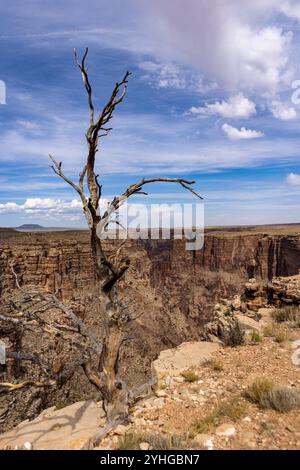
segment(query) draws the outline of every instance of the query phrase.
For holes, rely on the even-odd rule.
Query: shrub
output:
[[[258,378],[249,386],[245,393],[246,398],[252,402],[257,404],[261,404],[262,402],[263,397],[265,397],[268,392],[274,387],[273,383],[274,382],[267,378]]]
[[[270,324],[266,326],[265,327],[263,331],[264,335],[264,336],[273,338],[278,330],[278,329],[274,324]]]
[[[169,435],[165,435],[158,433],[143,433],[131,432],[127,433],[119,439],[118,446],[118,450],[139,450],[139,445],[143,442],[147,442],[153,450],[185,450],[191,448],[192,444],[190,440],[190,436],[188,434],[182,435],[173,434]]]
[[[300,408],[300,392],[287,387],[280,387],[278,386],[269,391],[263,402],[265,408],[271,408],[276,410],[280,412],[288,412],[294,409]]]
[[[234,397],[227,401],[222,401],[217,407],[217,414],[222,418],[228,418],[233,421],[236,421],[241,418],[246,414],[247,409],[247,405],[244,400],[241,399],[241,397]]]
[[[199,380],[199,376],[196,374],[194,370],[190,369],[187,370],[182,372],[181,374],[185,381],[191,383],[195,382]]]
[[[216,358],[212,358],[207,360],[204,365],[210,367],[212,370],[220,372],[223,371],[224,367],[224,366],[221,360]]]
[[[246,392],[246,398],[247,398],[254,403],[258,404],[261,408],[268,409],[273,409],[280,412],[287,412],[300,407],[300,391],[291,389],[291,388],[274,385],[272,381],[265,379],[258,379],[250,386]]]
[[[295,322],[299,321],[300,315],[300,309],[294,306],[287,306],[275,310],[272,315],[274,319],[277,323],[290,322]]]
[[[282,343],[288,339],[288,336],[286,332],[282,331],[277,331],[274,336],[274,340],[278,343]]]
[[[205,417],[201,420],[197,421],[194,425],[194,429],[196,433],[203,433],[209,431],[214,427],[220,425],[226,418],[232,421],[236,421],[246,415],[247,409],[247,404],[239,397],[234,397],[227,401],[221,401],[210,414]]]
[[[285,331],[281,329],[277,326],[273,325],[269,325],[264,328],[264,335],[270,337],[274,338],[275,341],[279,343],[281,343],[285,341],[289,338],[289,335]]]
[[[139,448],[139,443],[144,442],[143,435],[138,433],[134,433],[128,432],[130,433],[125,433],[119,440],[117,448],[120,450],[138,450]]]
[[[224,334],[222,338],[223,343],[227,346],[235,347],[241,345],[245,343],[245,334],[241,329],[238,321],[236,321],[232,327],[231,326],[230,330],[225,333]]]
[[[258,332],[254,330],[253,330],[250,335],[250,341],[253,343],[260,343],[262,341],[262,337],[259,332]]]

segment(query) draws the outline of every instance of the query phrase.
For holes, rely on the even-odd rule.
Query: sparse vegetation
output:
[[[167,384],[165,383],[161,383],[159,387],[161,391],[162,390],[166,390],[167,388]]]
[[[150,449],[157,450],[185,450],[190,449],[193,445],[188,434],[183,435],[179,435],[175,434],[165,435],[158,433],[142,433],[133,432],[124,434],[120,439],[118,445],[118,450],[139,450],[139,445],[143,442],[149,443]]]
[[[292,389],[288,387],[278,387],[273,388],[268,394],[264,402],[266,408],[271,408],[276,410],[280,412],[288,412],[294,409],[300,408],[300,391]]]
[[[264,335],[268,337],[274,338],[274,340],[278,343],[282,343],[290,338],[288,332],[283,329],[278,325],[278,326],[274,324],[270,324],[264,328]]]
[[[245,342],[245,334],[241,329],[239,324],[237,320],[234,325],[222,338],[223,343],[227,346],[235,347],[238,346],[243,345]]]
[[[219,372],[223,371],[224,370],[224,366],[221,360],[216,358],[212,358],[212,359],[207,360],[204,365],[209,367],[213,370]]]
[[[220,425],[226,418],[232,421],[236,421],[246,415],[247,409],[247,404],[241,397],[237,396],[227,401],[222,401],[217,405],[213,411],[201,420],[196,422],[194,425],[194,429],[195,433],[204,433],[210,431],[214,427]]]
[[[181,374],[185,381],[191,383],[195,382],[199,380],[199,377],[196,372],[192,369],[188,369],[188,370],[182,372]]]
[[[280,308],[276,309],[273,313],[273,316],[274,320],[278,323],[289,322],[297,322],[297,324],[300,320],[300,311],[299,307],[291,306],[288,306]]]
[[[260,343],[262,341],[262,337],[261,334],[257,331],[253,330],[250,335],[250,341],[253,343]]]
[[[274,386],[273,381],[267,378],[258,378],[250,385],[246,391],[245,395],[247,399],[254,403],[261,404],[263,399],[269,392]]]
[[[300,407],[300,391],[286,387],[274,385],[272,381],[266,378],[261,378],[253,382],[246,392],[245,396],[252,402],[258,404],[261,408],[268,409],[273,409],[280,412],[287,412]]]
[[[288,340],[288,334],[286,332],[282,331],[279,331],[275,334],[274,339],[277,343],[282,343]]]
[[[267,337],[273,338],[278,330],[278,327],[276,326],[272,323],[271,323],[264,327],[263,332],[264,336]]]

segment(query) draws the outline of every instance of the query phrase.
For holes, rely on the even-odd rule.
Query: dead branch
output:
[[[55,386],[56,382],[53,380],[41,382],[39,381],[30,380],[26,380],[26,381],[19,383],[16,384],[7,382],[0,382],[0,387],[6,388],[10,391],[13,391],[18,390],[22,388],[30,386],[41,387],[46,387]]]
[[[91,383],[95,385],[97,388],[97,389],[101,390],[101,386],[103,385],[100,378],[92,369],[91,364],[89,359],[82,364],[82,366],[85,373],[85,374]]]
[[[112,200],[104,214],[97,228],[97,232],[100,237],[102,233],[106,228],[113,213],[117,211],[128,198],[136,194],[148,194],[140,190],[143,186],[147,184],[159,182],[172,183],[176,183],[183,187],[186,191],[187,190],[197,197],[202,200],[203,198],[191,187],[196,182],[180,178],[147,178],[149,179],[142,178],[139,182],[131,185],[119,196],[117,196]]]
[[[11,269],[11,270],[15,278],[16,285],[18,289],[21,289],[21,287],[19,283],[18,277],[14,269],[14,264],[12,261],[10,265]]]
[[[76,64],[80,71],[84,87],[87,94],[89,110],[89,124],[86,132],[87,150],[87,156],[80,174],[78,184],[71,181],[64,173],[62,169],[62,163],[57,161],[51,156],[53,171],[76,191],[81,198],[84,213],[90,230],[92,254],[95,265],[96,280],[99,288],[99,301],[103,315],[105,331],[98,367],[94,368],[90,361],[90,356],[81,364],[88,378],[101,391],[108,421],[108,428],[125,419],[128,415],[129,396],[126,384],[120,380],[118,373],[119,351],[124,339],[123,325],[130,320],[130,316],[124,314],[124,307],[118,297],[117,287],[118,283],[128,269],[130,262],[128,258],[120,256],[123,242],[116,250],[114,255],[108,255],[103,247],[101,235],[107,228],[112,216],[128,198],[134,195],[145,195],[144,186],[151,183],[161,182],[166,183],[176,183],[197,197],[203,199],[193,188],[195,182],[186,179],[161,177],[151,178],[142,178],[139,182],[132,184],[121,194],[113,198],[102,215],[99,210],[102,193],[102,186],[95,171],[96,155],[98,151],[99,139],[108,135],[112,129],[109,125],[116,107],[122,102],[126,94],[130,72],[126,72],[121,80],[116,83],[108,100],[100,113],[96,115],[92,88],[87,70],[86,63],[88,49],[87,47],[81,61],[78,57],[76,50],[74,52]],[[82,335],[86,335],[85,329],[77,324],[76,327]],[[66,312],[65,307],[60,306],[62,311]],[[83,193],[86,186],[87,196]],[[56,328],[62,326],[55,324]],[[55,303],[58,307],[58,299]],[[103,437],[103,431],[99,434]],[[120,224],[118,220],[114,223]],[[92,336],[88,335],[90,341]]]

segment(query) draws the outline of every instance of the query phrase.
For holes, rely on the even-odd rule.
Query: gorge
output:
[[[126,249],[131,261],[131,266],[125,278],[120,284],[120,295],[137,319],[128,329],[128,338],[120,353],[120,366],[122,375],[133,385],[141,384],[149,375],[151,363],[158,355],[161,350],[174,347],[185,341],[199,340],[204,324],[210,321],[213,308],[220,298],[228,297],[240,292],[246,280],[255,277],[264,281],[270,280],[275,276],[287,276],[297,274],[300,266],[300,239],[299,226],[275,226],[254,228],[206,229],[204,248],[196,252],[185,251],[185,240],[126,240]],[[23,305],[19,298],[15,274],[21,287],[33,286],[54,294],[77,314],[97,336],[101,337],[101,320],[98,316],[93,267],[91,260],[88,233],[84,231],[30,233],[21,233],[11,230],[0,230],[0,314],[9,314],[12,308],[22,311]],[[10,420],[4,421],[7,429],[23,419],[34,416],[42,409],[53,404],[61,406],[83,399],[95,398],[95,391],[81,371],[76,371],[71,379],[57,391],[36,390],[33,397],[30,390],[21,391],[23,398],[13,405]],[[45,353],[46,350],[57,370],[66,368],[70,352],[58,337],[37,336],[33,333],[20,338],[10,335],[1,328],[1,339],[8,340],[21,350]],[[28,372],[26,368],[13,366],[10,370],[10,379],[24,379]],[[7,398],[0,397],[1,407],[5,405]],[[116,242],[107,241],[107,250]]]

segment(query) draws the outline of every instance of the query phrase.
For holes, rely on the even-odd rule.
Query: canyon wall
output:
[[[266,280],[276,276],[297,274],[300,267],[300,234],[241,233],[229,231],[206,233],[203,249],[195,252],[185,251],[185,240],[128,240],[125,246],[131,261],[131,266],[125,278],[120,284],[120,294],[124,302],[128,303],[130,311],[138,319],[128,326],[128,338],[121,350],[121,373],[132,384],[142,383],[149,374],[151,361],[156,358],[161,350],[173,347],[184,341],[199,339],[204,324],[210,320],[214,304],[220,299],[241,292],[243,285],[248,278],[255,276]],[[0,232],[0,313],[5,313],[6,301],[13,302],[16,279],[11,267],[11,263],[21,286],[34,286],[52,292],[69,305],[77,315],[84,319],[86,324],[101,337],[101,319],[98,314],[93,269],[90,252],[88,232],[82,231],[35,233],[19,233],[12,231]],[[13,426],[19,419],[36,415],[41,409],[54,403],[63,406],[74,401],[93,396],[94,391],[82,373],[67,384],[64,389],[47,396],[40,391],[34,400],[37,404],[32,408],[32,399],[23,399],[33,411],[29,412],[25,406],[17,410],[8,425]],[[35,348],[52,350],[54,363],[66,362],[66,352],[57,344],[57,339],[34,338]],[[25,378],[26,372],[19,368],[17,381]],[[105,242],[109,252],[113,247],[111,242]]]
[[[260,232],[256,233],[233,231],[210,232],[206,233],[203,249],[195,252],[185,251],[185,240],[128,240],[125,246],[131,260],[131,266],[125,278],[120,285],[121,296],[139,318],[134,327],[133,343],[126,349],[125,354],[130,355],[132,350],[141,348],[147,363],[163,348],[174,346],[185,340],[197,339],[201,328],[210,318],[213,306],[222,297],[227,297],[239,292],[246,279],[256,277],[269,280],[274,276],[284,276],[297,274],[300,267],[300,235],[291,230],[291,234],[287,234]],[[95,297],[93,290],[94,284],[94,275],[90,252],[88,231],[33,233],[12,233],[0,233],[0,293],[14,289],[16,284],[10,265],[13,263],[21,285],[34,285],[57,294],[63,301],[67,301],[78,314],[93,326]],[[112,250],[112,242],[106,241],[107,250]]]

